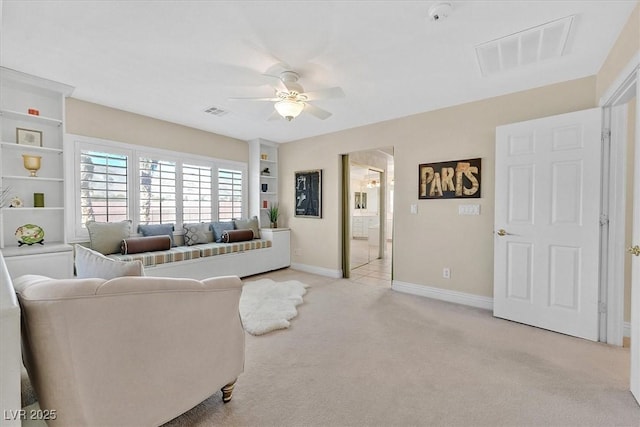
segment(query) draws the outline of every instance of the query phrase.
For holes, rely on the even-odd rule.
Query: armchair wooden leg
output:
[[[232,395],[235,384],[237,380],[234,380],[234,381],[228,384],[221,388],[221,390],[223,394],[223,402],[225,403],[229,402],[232,398]]]

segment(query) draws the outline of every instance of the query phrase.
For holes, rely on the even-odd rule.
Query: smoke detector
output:
[[[428,11],[428,14],[431,20],[436,22],[442,20],[446,18],[450,15],[453,10],[451,3],[445,2],[440,2],[431,6]]]

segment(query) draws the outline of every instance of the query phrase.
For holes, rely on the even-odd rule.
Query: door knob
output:
[[[497,231],[497,235],[502,237],[503,236],[507,235],[508,234],[505,229],[500,229]]]
[[[636,245],[631,247],[630,247],[626,250],[630,253],[636,256],[640,256],[640,246]]]

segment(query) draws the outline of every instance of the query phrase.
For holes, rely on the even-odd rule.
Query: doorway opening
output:
[[[343,265],[344,277],[360,283],[385,286],[391,286],[392,271],[393,187],[394,183],[393,148],[348,153],[342,163],[345,169],[343,187],[344,191],[343,216]]]

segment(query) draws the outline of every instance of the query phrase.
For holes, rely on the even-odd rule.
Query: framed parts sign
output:
[[[305,171],[295,172],[295,217],[301,217],[322,218],[321,206],[322,196],[322,170]]]
[[[419,165],[419,188],[419,199],[438,199],[461,198],[481,198],[481,158],[433,163]]]

